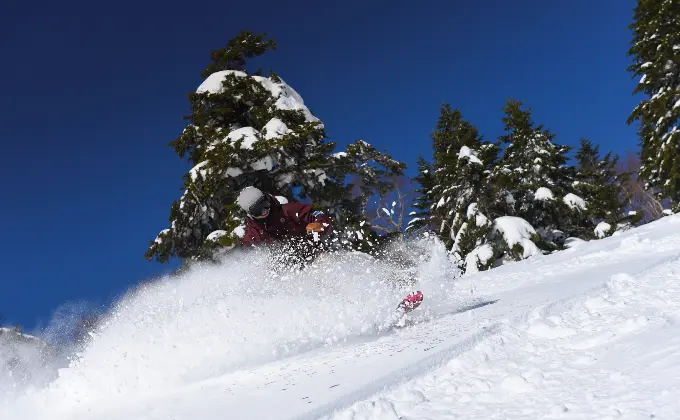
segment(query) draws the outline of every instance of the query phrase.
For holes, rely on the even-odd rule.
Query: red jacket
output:
[[[250,246],[262,243],[269,243],[292,237],[304,237],[309,235],[306,230],[306,226],[310,223],[320,223],[324,224],[325,229],[320,235],[322,238],[328,236],[332,230],[332,222],[329,216],[321,211],[314,210],[310,204],[305,204],[297,202],[293,202],[281,205],[274,196],[270,196],[272,203],[269,216],[263,220],[259,220],[246,217],[246,224],[245,233],[242,239],[243,246]]]

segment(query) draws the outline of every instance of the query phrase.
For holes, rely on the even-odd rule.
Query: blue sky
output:
[[[0,79],[3,85],[0,118],[3,158],[0,175],[4,181],[0,219],[3,223],[0,257],[3,291],[0,295],[0,312],[10,321],[31,328],[43,326],[58,307],[71,301],[103,305],[135,283],[173,268],[142,259],[149,240],[166,226],[170,203],[180,196],[181,177],[188,167],[166,145],[180,133],[189,110],[186,94],[198,87],[211,50],[218,48],[242,29],[271,34],[280,46],[256,63],[274,70],[303,96],[309,108],[325,122],[329,136],[341,145],[362,138],[409,164],[412,175],[417,156],[430,156],[430,135],[443,100],[459,108],[489,140],[501,134],[501,107],[508,96],[523,100],[534,109],[534,119],[556,132],[558,142],[576,146],[581,135],[620,153],[638,150],[635,129],[624,122],[637,101],[631,94],[635,82],[626,71],[633,0],[514,1],[456,2],[449,1],[239,2],[110,2],[104,6],[94,2],[39,2],[8,1],[0,14]]]

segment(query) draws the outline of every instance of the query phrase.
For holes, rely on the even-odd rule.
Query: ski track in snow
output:
[[[401,329],[367,332],[364,324],[378,321],[393,305],[394,292],[377,285],[375,301],[367,296],[367,307],[378,306],[378,313],[361,308],[353,321],[351,312],[344,313],[343,328],[336,328],[337,319],[325,311],[332,300],[292,302],[312,314],[296,315],[263,306],[270,300],[256,301],[265,326],[245,317],[253,313],[236,311],[228,321],[246,323],[242,330],[231,324],[218,335],[228,341],[230,330],[260,342],[255,344],[237,340],[225,342],[224,354],[219,356],[219,343],[209,342],[214,349],[205,353],[206,331],[186,332],[173,338],[186,340],[178,343],[144,342],[143,330],[132,329],[135,320],[113,322],[112,335],[94,340],[79,364],[65,371],[50,387],[0,405],[0,419],[193,419],[197,418],[366,420],[427,419],[671,419],[680,411],[680,319],[680,216],[672,216],[611,238],[585,243],[549,256],[541,256],[456,280],[448,289],[439,283],[443,263],[437,259],[420,273],[430,280],[421,284],[426,300],[413,314],[414,324]],[[279,358],[265,352],[280,349],[287,335],[302,329],[295,339],[319,335],[318,341],[296,348]],[[206,322],[213,331],[211,312],[221,308],[217,298],[189,320]],[[173,375],[173,366],[191,373],[190,354],[206,357],[209,363],[193,362],[201,375]],[[178,318],[162,313],[160,330],[177,328]],[[148,362],[147,357],[161,357],[165,346],[187,347],[182,352],[167,348],[172,359]],[[104,346],[115,334],[136,333],[138,338]],[[323,290],[335,296],[347,296],[348,290]],[[261,337],[246,328],[266,328]],[[217,297],[228,299],[237,288]],[[119,352],[140,353],[122,358]],[[126,357],[135,363],[125,367]],[[140,388],[140,382],[154,385]],[[356,278],[366,281],[356,270]]]

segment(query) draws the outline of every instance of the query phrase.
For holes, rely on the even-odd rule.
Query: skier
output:
[[[264,193],[260,189],[250,186],[241,190],[237,199],[237,205],[246,212],[246,227],[242,242],[246,246],[252,246],[257,244],[278,242],[293,238],[302,238],[309,237],[316,242],[324,241],[331,233],[333,229],[331,218],[322,211],[316,210],[309,204],[294,202],[282,204],[272,195]]]
[[[316,210],[309,204],[294,202],[282,204],[273,195],[265,193],[252,185],[243,189],[238,195],[237,202],[240,208],[246,212],[246,227],[242,242],[244,246],[273,243],[282,243],[289,240],[302,239],[312,236],[313,240],[309,241],[298,241],[291,253],[299,255],[288,255],[298,266],[300,260],[304,261],[324,250],[324,243],[333,230],[332,219],[322,211]],[[401,313],[407,313],[418,307],[423,299],[423,293],[419,291],[404,298],[397,308]]]

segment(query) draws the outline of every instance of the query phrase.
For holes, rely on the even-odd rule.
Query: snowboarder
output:
[[[252,186],[242,189],[237,199],[237,205],[247,213],[245,233],[242,239],[243,245],[250,246],[265,243],[278,242],[293,238],[301,238],[310,237],[316,242],[320,242],[328,238],[333,229],[331,218],[322,211],[313,209],[312,205],[295,202],[291,202],[282,204],[272,195],[263,192],[257,188]]]

